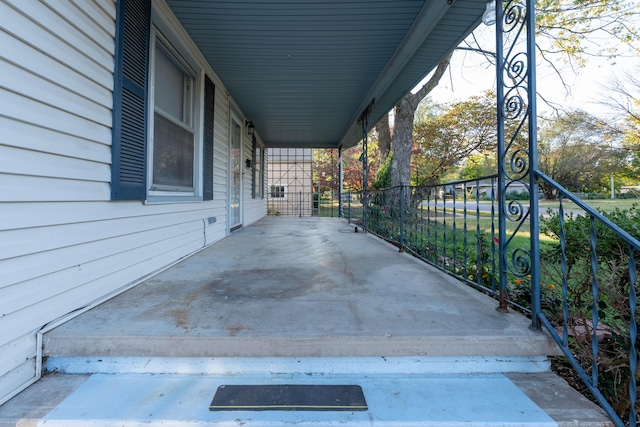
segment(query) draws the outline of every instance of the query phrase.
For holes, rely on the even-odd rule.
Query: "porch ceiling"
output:
[[[375,100],[369,119],[370,128],[406,93],[434,68],[445,54],[452,49],[477,26],[485,7],[486,0],[453,0],[451,5],[442,0],[166,0],[169,6],[212,66],[244,113],[254,123],[257,132],[268,147],[350,147],[358,143],[362,133],[358,118],[371,101]]]

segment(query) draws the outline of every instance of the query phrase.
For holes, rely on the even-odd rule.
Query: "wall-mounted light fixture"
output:
[[[486,4],[486,8],[484,14],[483,12],[482,20],[485,25],[490,26],[494,25],[496,22],[496,5],[495,1],[502,1],[500,0],[489,0]]]
[[[247,127],[247,133],[249,136],[253,136],[255,131],[255,127],[252,122],[253,121],[246,121],[245,123]]]

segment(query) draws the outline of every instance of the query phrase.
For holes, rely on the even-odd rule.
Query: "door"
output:
[[[233,115],[231,120],[230,141],[230,168],[229,191],[229,224],[230,230],[234,230],[242,225],[242,197],[241,192],[242,188],[241,147],[241,132],[242,128],[238,120]]]

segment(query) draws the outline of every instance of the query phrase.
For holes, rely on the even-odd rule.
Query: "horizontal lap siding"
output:
[[[0,376],[0,383],[2,387],[10,392],[15,390],[24,389],[24,386],[29,384],[29,382],[33,380],[36,362],[35,358],[30,357],[9,370],[6,374]],[[0,352],[4,348],[0,347]],[[1,403],[4,400],[0,400]]]
[[[245,206],[244,213],[244,225],[246,226],[255,222],[266,215],[267,209],[266,198],[262,199],[259,195],[259,179],[256,178],[255,182],[256,188],[256,198],[252,198],[252,178],[253,168],[245,168],[244,191]],[[252,159],[252,143],[251,138],[246,138],[245,145],[245,158]],[[261,146],[259,142],[257,146]],[[263,154],[266,150],[262,150]]]
[[[111,126],[115,3],[111,1],[98,6],[87,1],[82,2],[82,9],[72,2],[7,0],[0,2],[0,19],[3,30],[0,34],[3,55],[0,59],[0,203],[0,372],[0,400],[35,376],[35,332],[48,322],[100,296],[89,283],[98,279],[101,273],[90,265],[106,258],[101,251],[90,252],[95,259],[73,260],[64,254],[75,246],[79,255],[100,226],[84,208],[87,204],[104,203],[109,199]],[[68,216],[82,217],[72,230]],[[74,269],[79,272],[85,266],[81,274],[62,274]]]
[[[0,385],[8,392],[20,388],[34,378],[35,366],[36,361],[33,354],[36,344],[36,339],[34,334],[23,335],[16,339],[0,345]],[[0,393],[0,401],[2,401],[2,396]]]
[[[214,109],[214,172],[214,201],[223,201],[222,209],[218,213],[217,221],[222,224],[226,231],[227,211],[227,206],[226,202],[227,198],[228,178],[227,170],[228,160],[228,125],[229,99],[225,92],[217,88],[215,92],[216,101],[216,105]]]
[[[57,271],[72,267],[80,268],[85,264],[95,259],[116,255],[125,248],[129,249],[162,243],[162,239],[168,239],[179,233],[186,233],[194,229],[202,233],[203,223],[201,218],[207,211],[193,211],[160,216],[153,219],[146,217],[107,220],[100,223],[100,229],[95,231],[89,236],[83,235],[87,230],[87,224],[82,223],[3,232],[4,241],[0,243],[0,281],[4,286],[0,285],[3,295],[6,288],[34,278],[50,275]],[[54,263],[47,262],[52,256],[52,251],[56,251]],[[0,316],[7,313],[0,309]],[[17,242],[9,246],[8,241]]]
[[[215,82],[216,88],[214,94],[215,98],[214,115],[214,138],[213,159],[214,163],[213,174],[213,201],[207,203],[207,212],[206,219],[215,218],[215,224],[205,227],[205,237],[207,245],[226,237],[227,233],[227,172],[226,174],[228,158],[227,148],[228,134],[228,117],[229,99],[225,89],[224,89],[219,81],[212,78],[214,76],[208,75]]]
[[[141,279],[224,237],[226,233],[228,95],[220,81],[215,77],[216,93],[214,143],[214,201],[148,205],[139,201],[110,202],[112,118],[113,62],[115,26],[115,0],[44,0],[37,2],[18,0],[0,0],[0,44],[2,52],[0,56],[0,401],[35,376],[35,334],[43,325]],[[207,220],[216,217],[213,225]]]
[[[0,342],[7,342],[19,337],[22,332],[9,325],[19,325],[28,330],[36,329],[43,325],[41,317],[46,314],[54,319],[113,291],[128,284],[132,278],[140,278],[202,248],[202,224],[188,224],[177,228],[174,236],[163,236],[162,244],[137,246],[118,251],[111,255],[94,259],[26,282],[27,286],[19,284],[3,288],[9,300],[0,307],[5,312],[0,321],[0,331]],[[40,289],[37,293],[31,288],[35,285]],[[149,241],[152,237],[144,236]],[[20,310],[15,306],[20,304]],[[76,286],[81,282],[83,286]]]

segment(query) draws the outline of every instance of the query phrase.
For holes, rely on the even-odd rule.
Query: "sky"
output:
[[[563,86],[561,80],[555,71],[539,62],[536,70],[537,74],[538,93],[546,99],[567,108],[579,108],[599,116],[609,116],[613,114],[611,110],[601,104],[607,93],[606,86],[610,84],[615,76],[622,78],[624,73],[640,67],[640,57],[628,54],[617,58],[614,65],[604,58],[591,58],[583,69],[579,69],[577,74],[567,66],[561,66],[561,76],[570,87],[570,94]],[[438,85],[430,94],[431,98],[440,104],[457,100],[464,100],[490,89],[495,90],[496,86],[495,68],[488,65],[483,56],[475,52],[459,51],[454,53],[449,69]],[[485,49],[495,51],[495,27],[485,27],[481,25],[476,31],[478,41]],[[538,114],[543,114],[551,108],[539,98],[538,103]],[[602,43],[614,43],[609,40]]]

